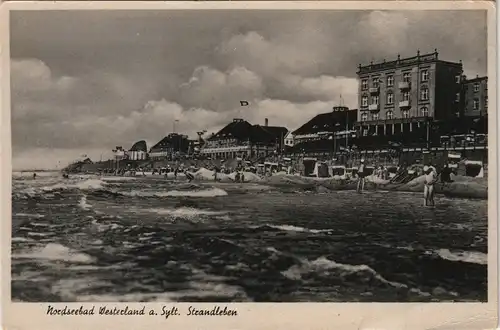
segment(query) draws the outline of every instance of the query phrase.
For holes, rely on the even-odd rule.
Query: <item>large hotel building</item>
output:
[[[476,78],[465,80],[463,84],[464,106],[464,116],[474,116],[474,117],[487,115],[488,103],[488,77],[476,77]]]
[[[398,135],[414,131],[422,128],[422,124],[430,119],[440,121],[459,117],[463,104],[462,88],[463,70],[462,63],[457,63],[439,60],[437,49],[434,53],[421,55],[418,51],[416,56],[402,59],[399,55],[396,60],[370,64],[365,66],[359,66],[357,74],[360,82],[358,94],[359,100],[359,107],[357,128],[361,136],[382,135]]]

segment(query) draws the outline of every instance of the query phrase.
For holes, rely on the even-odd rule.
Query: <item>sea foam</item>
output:
[[[67,247],[60,244],[53,243],[49,243],[42,248],[38,248],[26,253],[16,254],[12,255],[13,259],[38,259],[43,260],[62,261],[80,263],[91,263],[93,260],[93,258],[86,254],[75,251]]]

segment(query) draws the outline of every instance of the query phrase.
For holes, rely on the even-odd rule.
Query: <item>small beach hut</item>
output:
[[[335,165],[330,167],[331,172],[331,176],[335,176],[346,177],[347,175],[347,170],[345,166],[339,165]],[[352,176],[352,168],[350,171],[350,175]]]
[[[304,172],[304,176],[314,176],[314,172],[316,164],[317,159],[316,158],[312,158],[306,157],[303,160]]]
[[[322,178],[331,176],[330,175],[329,172],[328,164],[327,166],[326,162],[320,161],[316,161],[314,166],[313,175],[314,176]]]
[[[484,177],[483,161],[467,160],[463,160],[465,161],[460,162],[458,166],[458,174],[460,175],[472,177],[480,177],[481,173]]]

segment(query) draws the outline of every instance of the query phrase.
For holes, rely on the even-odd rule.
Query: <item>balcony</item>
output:
[[[411,88],[411,86],[410,82],[408,82],[402,81],[404,82],[399,82],[398,86],[400,90],[407,90]]]
[[[378,87],[372,87],[370,89],[369,87],[369,92],[372,96],[373,95],[379,94],[380,90],[380,88]]]
[[[410,101],[408,100],[404,100],[406,101],[400,101],[399,104],[399,108],[409,108],[410,106]]]
[[[377,111],[381,110],[380,109],[380,108],[379,104],[371,104],[368,106],[368,110],[372,112]]]

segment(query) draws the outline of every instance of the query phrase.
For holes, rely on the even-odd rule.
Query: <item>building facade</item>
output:
[[[286,136],[285,135],[284,143],[285,147],[293,147],[294,145],[294,135],[292,131],[288,132]]]
[[[286,151],[292,153],[298,152],[305,153],[317,151],[326,152],[335,152],[343,150],[349,147],[352,136],[355,133],[354,128],[358,115],[358,110],[342,106],[337,106],[330,112],[319,114],[317,115],[293,132],[293,145],[287,145]]]
[[[476,117],[477,116],[483,116],[487,115],[488,109],[488,77],[478,77],[466,80],[463,81],[463,88],[464,106],[463,115]]]
[[[359,66],[357,74],[360,82],[359,87],[359,107],[357,129],[361,136],[378,135],[391,135],[410,132],[429,120],[445,120],[459,116],[464,102],[461,96],[463,68],[462,63],[457,63],[439,60],[437,49],[435,53],[421,55],[418,51],[417,56],[406,58],[398,58],[392,61],[371,64],[364,66]]]
[[[175,133],[171,133],[165,137],[160,141],[152,147],[149,153],[149,158],[153,160],[160,160],[172,158],[178,154],[187,154],[190,145],[189,140],[187,135],[184,135]]]
[[[127,159],[130,160],[147,160],[148,156],[147,150],[147,146],[146,141],[142,140],[137,142],[126,152]]]
[[[232,119],[234,120],[219,131],[208,138],[200,152],[203,156],[218,159],[226,159],[239,157],[247,159],[253,157],[257,157],[264,156],[278,152],[284,145],[284,139],[288,131],[285,127],[253,125],[242,119]]]

